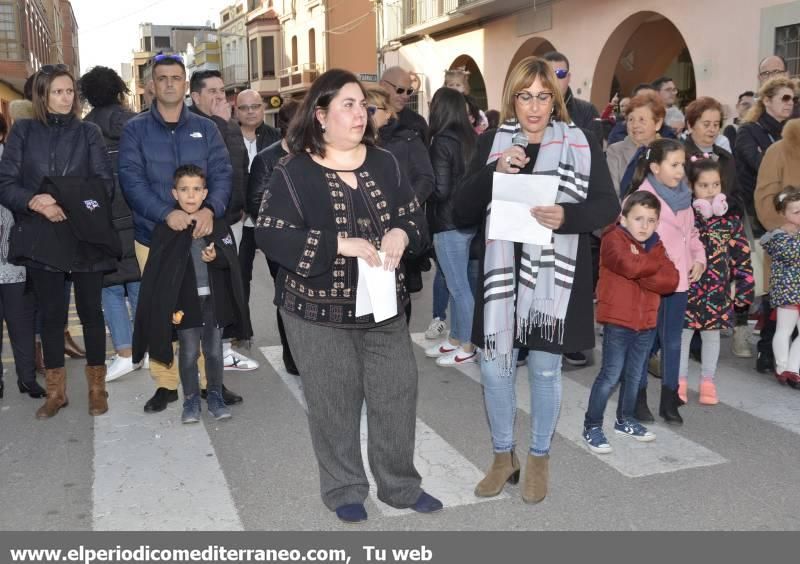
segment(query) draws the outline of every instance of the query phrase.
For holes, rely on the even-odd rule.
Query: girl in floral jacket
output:
[[[679,385],[679,395],[685,403],[687,399],[688,359],[691,339],[695,331],[699,331],[702,339],[702,367],[699,388],[701,404],[712,405],[719,403],[714,380],[720,351],[720,329],[732,327],[735,317],[734,309],[747,311],[754,298],[754,281],[749,244],[744,232],[741,217],[729,211],[726,198],[722,191],[721,168],[719,162],[711,158],[692,156],[686,173],[694,196],[695,224],[706,252],[707,267],[701,278],[690,286],[682,340]],[[731,297],[731,282],[735,287],[735,293]]]

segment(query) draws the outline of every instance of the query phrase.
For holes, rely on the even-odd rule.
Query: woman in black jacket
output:
[[[513,68],[504,88],[501,127],[482,134],[466,175],[453,200],[454,222],[462,227],[486,224],[486,237],[476,294],[472,339],[482,350],[481,373],[494,453],[494,464],[474,492],[483,497],[498,495],[507,481],[516,482],[521,467],[514,453],[514,434],[516,358],[520,347],[531,350],[527,364],[531,396],[531,441],[521,498],[528,503],[540,502],[546,496],[549,477],[549,450],[561,403],[561,365],[563,352],[592,349],[594,345],[591,233],[613,222],[621,209],[599,141],[571,123],[554,71],[546,61],[537,57],[526,57]],[[534,207],[529,211],[538,223],[554,231],[551,245],[535,245],[488,239],[490,222],[504,219],[487,215],[495,174],[542,174],[560,177],[556,205]],[[520,134],[526,137],[527,147],[517,145]]]
[[[474,299],[468,276],[469,252],[472,240],[476,233],[475,225],[464,228],[457,227],[454,217],[455,210],[459,205],[454,197],[456,189],[464,179],[466,168],[474,152],[476,137],[469,120],[466,100],[461,92],[444,86],[436,92],[431,102],[430,147],[429,152],[435,175],[435,187],[430,199],[428,216],[433,237],[438,265],[441,269],[450,295],[451,327],[448,339],[424,351],[427,357],[437,358],[436,363],[441,366],[454,366],[477,362],[479,357],[471,338],[474,304]]]
[[[106,67],[96,66],[82,76],[79,82],[80,96],[92,106],[92,111],[85,117],[86,121],[96,124],[101,129],[114,175],[114,197],[112,205],[113,224],[122,242],[123,255],[117,263],[116,271],[105,274],[102,293],[102,303],[104,315],[116,354],[107,370],[106,381],[110,382],[141,367],[132,362],[133,317],[137,306],[141,276],[134,248],[134,231],[131,211],[121,191],[117,177],[117,160],[119,149],[119,142],[125,123],[137,115],[123,106],[129,88],[114,70]]]
[[[29,233],[44,250],[51,242],[46,238],[55,231],[58,223],[68,219],[64,208],[51,195],[41,192],[46,179],[55,177],[90,178],[100,179],[109,202],[113,195],[113,176],[101,133],[96,126],[80,120],[80,109],[75,90],[75,81],[64,65],[45,65],[36,75],[33,86],[34,119],[19,121],[12,129],[0,167],[0,203],[14,212],[17,223],[14,235],[19,241],[12,240],[12,248]],[[38,418],[52,418],[67,403],[63,329],[67,311],[63,293],[65,277],[70,273],[74,283],[77,309],[82,323],[87,353],[86,375],[89,386],[89,414],[98,416],[108,410],[105,388],[105,330],[101,301],[103,273],[115,269],[116,260],[93,245],[78,241],[70,264],[65,268],[54,267],[42,255],[30,252],[16,259],[27,266],[44,320],[42,336],[48,396],[46,402],[36,413]],[[98,219],[110,217],[102,202],[89,197],[83,203]],[[96,234],[112,239],[114,232],[104,233],[99,220]],[[71,228],[96,228],[92,222]],[[91,182],[73,182],[75,186],[91,186]],[[67,200],[74,203],[82,194],[77,194]],[[63,241],[51,241],[57,246]]]

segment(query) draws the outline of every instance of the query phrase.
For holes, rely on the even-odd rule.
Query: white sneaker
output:
[[[258,362],[255,360],[245,356],[232,349],[230,349],[223,358],[224,370],[231,371],[248,371],[257,370],[260,366]]]
[[[425,332],[425,339],[433,340],[445,337],[447,333],[447,326],[446,321],[442,320],[438,317],[434,317],[430,324]]]
[[[469,364],[478,362],[479,358],[478,350],[475,349],[471,352],[466,352],[462,347],[458,347],[454,352],[437,358],[436,364],[440,366],[455,366]]]
[[[116,354],[107,364],[107,372],[105,380],[107,382],[113,381],[131,372],[140,368],[142,364],[134,364],[132,361],[132,357],[123,357]]]
[[[147,370],[151,369],[150,368],[150,364],[149,353],[145,353],[143,361],[143,368]]]
[[[446,340],[424,350],[425,351],[425,355],[430,358],[435,358],[452,353],[460,348],[458,345],[453,345],[449,343],[450,342]]]

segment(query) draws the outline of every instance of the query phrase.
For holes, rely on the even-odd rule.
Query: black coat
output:
[[[593,273],[590,240],[592,231],[601,229],[614,222],[620,211],[620,206],[601,146],[591,133],[585,132],[591,148],[591,166],[588,198],[580,204],[564,204],[564,223],[557,233],[579,234],[579,241],[573,286],[566,314],[563,344],[547,341],[541,337],[538,330],[534,329],[527,337],[527,345],[523,345],[517,337],[515,346],[554,353],[572,352],[591,349],[594,344]],[[459,227],[485,227],[486,209],[491,200],[493,176],[496,163],[486,165],[496,131],[491,129],[479,137],[476,153],[469,166],[465,180],[455,193],[455,219]],[[473,319],[472,342],[479,347],[484,347],[483,309],[485,304],[483,296],[485,243],[481,235],[480,267]],[[529,145],[526,152],[532,161],[520,173],[530,172],[538,154],[538,145]]]
[[[153,359],[170,366],[173,360],[172,342],[176,337],[175,329],[199,327],[203,324],[195,274],[191,254],[192,228],[176,232],[165,224],[159,224],[154,230],[148,260],[143,274],[134,326],[133,345],[133,360],[138,363],[148,351]],[[207,265],[215,318],[218,325],[224,328],[223,337],[248,339],[253,335],[248,310],[244,295],[241,273],[236,251],[236,243],[226,221],[214,220],[213,234],[204,238],[206,245],[214,241],[217,258]],[[183,318],[179,326],[173,324],[173,312],[183,311]]]
[[[103,278],[105,287],[141,280],[141,274],[135,252],[135,237],[132,213],[122,193],[118,179],[118,165],[119,141],[124,127],[128,120],[136,116],[136,113],[127,110],[121,106],[116,105],[95,108],[85,117],[85,121],[94,123],[101,129],[111,164],[114,178],[114,197],[112,205],[112,218],[114,227],[119,235],[122,246],[122,258],[118,261],[116,270],[108,274]]]
[[[281,158],[288,154],[283,148],[280,141],[279,141],[258,152],[251,165],[247,190],[246,205],[246,211],[254,220],[258,217],[263,196],[272,174],[273,170]]]
[[[380,146],[393,154],[401,167],[407,173],[411,186],[415,193],[419,202],[424,203],[433,191],[434,185],[434,174],[427,148],[419,133],[405,126],[395,119],[394,119],[378,130]]]
[[[261,151],[268,147],[274,143],[281,140],[281,134],[280,130],[264,123],[263,123],[257,127],[255,131],[256,135],[256,143],[257,151]]]
[[[454,218],[454,208],[458,205],[453,198],[455,188],[461,184],[466,173],[466,166],[464,158],[464,148],[462,143],[455,133],[448,129],[436,135],[431,141],[429,152],[435,178],[434,189],[428,201],[427,216],[431,233],[437,233],[457,228]]]
[[[240,127],[237,121],[231,119],[227,121],[217,116],[209,116],[198,109],[196,105],[192,105],[188,109],[197,115],[209,119],[215,123],[223,139],[227,149],[232,167],[232,179],[231,196],[226,212],[226,219],[229,225],[233,225],[242,219],[245,203],[245,194],[248,183],[249,156]]]
[[[757,180],[758,172],[764,153],[770,145],[781,139],[782,124],[765,112],[756,122],[750,122],[742,124],[737,131],[736,142],[734,154],[739,183],[737,199],[739,205],[746,213],[753,226],[754,235],[758,237],[765,232],[757,218],[754,202],[754,194]]]
[[[397,113],[397,121],[405,127],[418,133],[425,144],[428,145],[429,135],[429,131],[427,122],[421,115],[406,106],[403,110]]]
[[[575,124],[580,128],[588,130],[592,132],[598,140],[604,139],[604,135],[603,126],[598,112],[594,105],[587,101],[574,97],[573,93],[569,87],[565,96],[565,103],[570,117]]]

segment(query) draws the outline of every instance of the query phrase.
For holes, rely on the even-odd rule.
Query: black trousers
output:
[[[280,312],[280,308],[276,306],[276,312],[277,322],[281,344],[283,349],[283,353],[284,363],[287,359],[293,362],[293,357],[286,335],[284,324]],[[270,273],[274,281],[280,268],[279,264],[268,259],[267,262]]]
[[[49,369],[64,367],[64,324],[68,307],[64,299],[64,285],[66,273],[49,271],[36,268],[28,268],[28,275],[32,282],[38,306],[43,318],[43,325],[41,335],[45,367]],[[103,284],[103,272],[72,272],[72,276],[77,311],[83,327],[87,365],[96,366],[105,365],[105,325],[101,302],[101,295]]]
[[[30,384],[35,381],[34,340],[34,333],[36,310],[33,292],[26,288],[26,281],[17,283],[0,284],[0,355],[2,351],[2,320],[8,326],[9,338],[13,352],[17,377],[23,383]],[[0,381],[2,381],[3,373],[3,366],[0,362]]]
[[[255,256],[257,248],[254,235],[254,227],[243,226],[242,231],[241,240],[239,248],[239,259],[245,295],[245,300],[249,305],[250,292],[250,288],[252,277]]]

